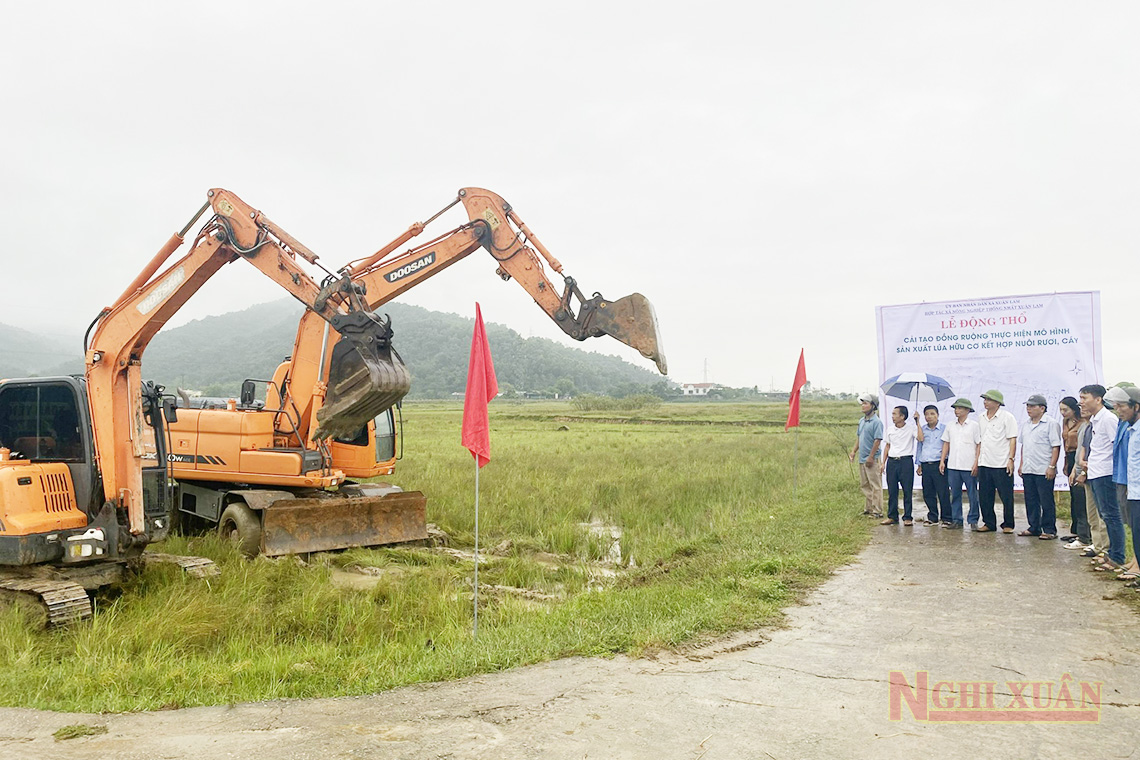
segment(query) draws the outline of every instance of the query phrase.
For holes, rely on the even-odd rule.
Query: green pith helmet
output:
[[[964,408],[972,412],[974,408],[971,401],[964,397],[960,397],[950,406]]]
[[[1004,399],[1003,395],[999,390],[991,389],[982,394],[981,398],[993,401],[1004,407]]]

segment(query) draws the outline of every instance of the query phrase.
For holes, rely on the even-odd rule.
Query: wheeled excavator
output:
[[[377,367],[404,377],[403,363],[392,349],[392,326],[383,320],[381,362],[366,362],[353,337],[356,321],[322,319],[317,309],[306,309],[300,320],[292,352],[268,380],[246,380],[240,398],[225,409],[181,409],[170,429],[172,472],[176,480],[175,502],[181,514],[218,528],[246,554],[277,555],[417,540],[428,536],[423,494],[403,491],[389,484],[347,481],[391,475],[395,464],[395,428],[390,398],[362,401],[358,395],[388,381],[372,376]],[[577,340],[608,335],[638,350],[665,374],[667,368],[653,309],[647,298],[637,293],[611,302],[597,292],[586,299],[573,278],[565,275],[560,289],[548,277],[546,267],[561,275],[563,267],[502,197],[485,189],[468,187],[424,223],[416,223],[373,255],[354,261],[326,279],[313,305],[319,309],[327,299],[347,299],[358,305],[360,314],[373,314],[383,305],[481,248],[496,260],[496,273],[504,280],[515,279],[563,331]],[[276,472],[261,464],[279,450],[292,450],[325,464],[342,482],[334,494],[328,481],[317,479],[311,471]],[[457,203],[464,205],[469,221],[422,244],[396,252]],[[263,384],[265,402],[254,399]],[[305,251],[295,240],[288,241],[294,250]]]
[[[334,429],[358,429],[409,391],[410,377],[400,361],[391,359],[386,322],[368,310],[356,290],[323,288],[300,266],[300,259],[316,265],[318,258],[270,220],[226,190],[214,189],[192,220],[163,247],[112,305],[101,312],[85,336],[85,374],[81,376],[0,381],[0,597],[33,605],[51,625],[70,622],[92,615],[88,591],[118,581],[127,568],[141,560],[144,548],[168,534],[171,518],[170,458],[178,456],[168,445],[178,414],[172,399],[142,376],[142,355],[153,336],[212,275],[241,258],[260,270],[337,330],[345,347],[328,367],[333,377],[353,377],[350,383],[329,390],[325,399],[336,408],[323,421]],[[274,484],[299,484],[310,490],[342,487],[346,476],[333,468],[326,450],[276,445],[273,434],[251,415],[240,426],[238,463],[246,468],[246,482],[257,482],[258,473]],[[185,255],[159,272],[206,210],[214,211]],[[374,505],[376,496],[347,490],[339,501],[366,508]],[[197,560],[185,557],[180,563],[190,571]],[[198,432],[204,439],[214,431],[201,427]]]

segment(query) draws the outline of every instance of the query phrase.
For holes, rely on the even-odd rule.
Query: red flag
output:
[[[463,416],[461,441],[463,446],[470,449],[480,468],[490,460],[490,446],[488,404],[498,393],[497,381],[479,305],[476,302],[476,317],[472,340]]]
[[[807,380],[803,348],[801,352],[789,402],[790,407],[785,430],[799,426],[799,415],[801,391]]]

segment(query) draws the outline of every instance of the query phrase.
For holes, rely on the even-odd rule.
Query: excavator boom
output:
[[[463,203],[470,221],[449,233],[396,256],[390,255],[401,245],[422,232],[427,224],[419,223],[376,253],[343,269],[341,274],[364,291],[367,305],[374,310],[481,247],[498,262],[497,274],[504,280],[515,279],[562,330],[577,341],[606,334],[633,348],[655,363],[661,374],[667,374],[667,364],[654,310],[648,299],[638,292],[611,302],[598,292],[586,299],[574,278],[563,275],[563,288],[557,288],[546,275],[546,266],[562,276],[563,267],[520,217],[510,204],[497,194],[481,188],[469,187],[460,190],[456,199],[445,210],[458,203]]]
[[[425,222],[418,222],[373,254],[349,263],[323,286],[317,305],[330,298],[359,299],[362,310],[374,311],[481,248],[497,261],[496,273],[504,280],[516,280],[560,329],[576,340],[609,336],[637,350],[666,375],[667,363],[653,306],[643,294],[636,293],[611,301],[598,292],[587,298],[574,278],[563,274],[563,267],[503,197],[479,187],[462,188],[451,202]],[[299,444],[351,435],[355,421],[383,408],[405,391],[406,372],[391,344],[390,327],[371,344],[361,347],[362,342],[330,320],[331,326],[353,342],[360,357],[370,356],[369,346],[373,347],[377,358],[369,364],[344,356],[336,337],[320,325],[320,315],[308,310],[301,319],[292,355],[284,367],[278,405],[294,404],[299,410],[300,425],[291,432]],[[469,221],[422,244],[396,252],[419,235],[441,214],[462,203]],[[562,276],[561,287],[554,285],[547,273],[548,269]],[[385,395],[384,388],[402,388]]]

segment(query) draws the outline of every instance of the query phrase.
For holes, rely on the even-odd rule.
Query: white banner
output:
[[[921,389],[917,411],[934,402],[939,408],[942,423],[954,419],[950,405],[957,396],[968,397],[979,414],[983,412],[980,394],[992,388],[1002,392],[1007,407],[1020,424],[1027,418],[1024,403],[1030,394],[1042,393],[1048,401],[1047,414],[1060,422],[1059,401],[1066,396],[1076,397],[1081,386],[1095,383],[1104,384],[1101,365],[1100,294],[1096,291],[1029,295],[876,307],[880,386],[888,378],[904,372],[923,372],[942,377],[950,383],[955,397],[936,402],[930,389]],[[881,394],[881,411],[885,426],[890,424],[891,407],[906,404],[913,416],[916,398],[898,399]],[[1068,489],[1063,477],[1057,478],[1057,490]]]

